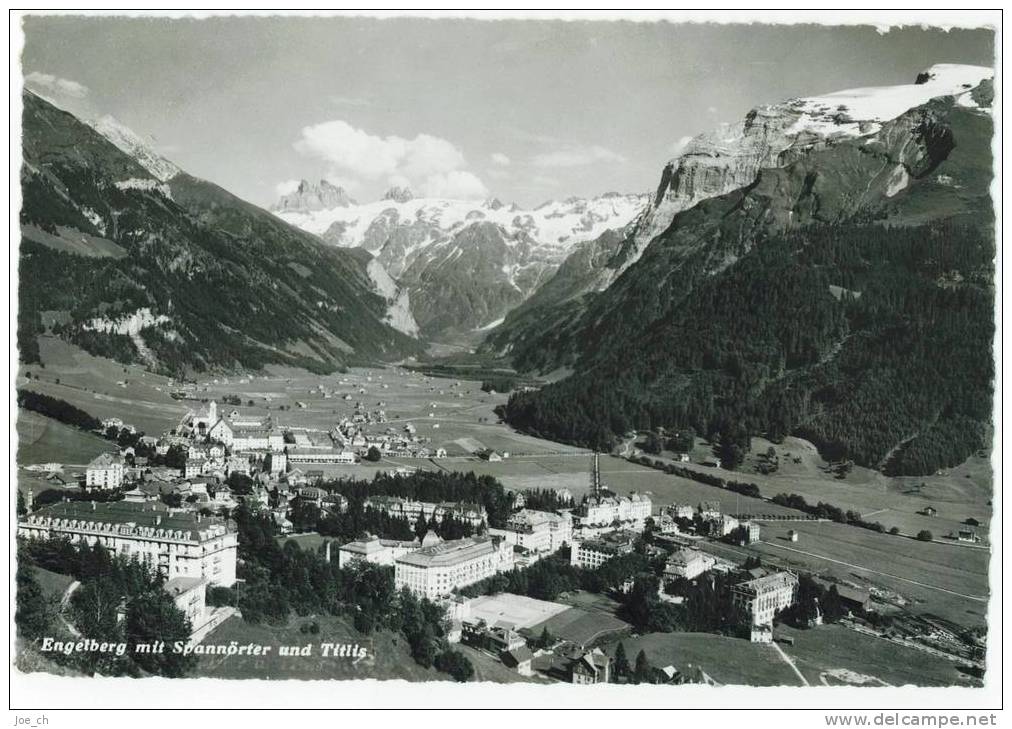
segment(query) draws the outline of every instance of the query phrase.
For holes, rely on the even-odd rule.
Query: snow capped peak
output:
[[[934,98],[961,95],[969,92],[985,79],[993,76],[993,70],[986,67],[956,64],[936,64],[918,75],[913,83],[902,85],[856,88],[784,102],[786,106],[800,115],[795,125],[788,133],[813,133],[819,136],[857,136],[877,132],[882,123],[898,117],[910,109],[924,104]]]
[[[174,164],[154,151],[151,145],[130,129],[112,116],[107,115],[96,120],[88,121],[89,125],[120,150],[133,158],[152,175],[161,182],[167,182],[182,171]]]
[[[426,249],[446,244],[471,226],[479,223],[498,227],[507,243],[521,242],[537,250],[540,258],[560,263],[575,244],[596,238],[606,231],[625,227],[642,212],[648,202],[648,195],[609,195],[599,197],[549,202],[536,209],[522,209],[515,204],[505,205],[495,199],[484,202],[430,198],[385,197],[375,202],[315,210],[274,207],[274,213],[287,222],[342,247],[362,247],[376,255],[392,276],[399,277]]]
[[[992,68],[982,66],[963,64],[947,64],[943,63],[933,65],[919,74],[915,80],[915,85],[930,83],[942,84],[952,86],[959,84],[961,88],[965,84],[976,85],[986,78],[992,77],[994,73]]]
[[[993,70],[986,67],[956,64],[937,64],[918,74],[913,83],[889,86],[855,88],[755,107],[739,122],[722,124],[710,131],[679,142],[679,152],[665,165],[657,194],[650,207],[637,224],[633,243],[622,267],[615,270],[615,276],[637,260],[652,239],[667,228],[676,214],[706,199],[718,196],[751,183],[762,168],[780,167],[804,151],[840,140],[871,135],[881,130],[883,124],[937,97],[954,97],[961,106],[977,106],[970,97],[974,88],[993,75]],[[607,286],[611,279],[600,284]]]

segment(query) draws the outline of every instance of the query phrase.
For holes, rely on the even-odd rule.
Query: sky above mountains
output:
[[[528,205],[566,197],[653,190],[663,165],[684,138],[739,118],[755,105],[852,87],[910,83],[919,71],[936,63],[993,64],[993,34],[987,31],[904,28],[882,33],[871,27],[769,26],[612,22],[504,21],[287,17],[186,19],[26,17],[22,64],[27,86],[85,118],[113,114],[183,168],[262,206],[271,204],[300,178],[332,180],[361,201],[376,199],[391,185],[408,185],[419,195],[467,198],[495,197]]]

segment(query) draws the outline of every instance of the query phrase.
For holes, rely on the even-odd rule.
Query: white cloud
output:
[[[25,82],[27,86],[55,94],[78,99],[82,99],[88,95],[89,89],[82,84],[68,79],[64,79],[53,75],[39,72],[32,72],[25,77]]]
[[[340,187],[350,192],[355,191],[361,188],[361,182],[356,179],[331,173],[326,175],[325,174],[325,179],[332,184],[338,187]]]
[[[466,160],[461,150],[447,140],[427,134],[418,134],[412,140],[393,135],[385,137],[373,135],[342,120],[334,120],[303,128],[300,139],[295,142],[295,148],[299,153],[325,160],[333,168],[328,178],[340,178],[345,187],[355,187],[355,180],[386,180],[389,185],[408,186],[425,194],[447,197],[481,197],[487,194],[484,184],[473,173],[466,171]]]
[[[627,158],[603,146],[595,145],[587,147],[573,147],[553,152],[536,155],[531,161],[535,166],[548,168],[585,166],[600,162],[609,163],[624,163]]]
[[[290,179],[277,183],[275,186],[275,192],[279,197],[291,194],[296,191],[300,183],[300,180],[294,179]]]
[[[683,136],[671,145],[670,150],[669,148],[670,153],[676,156],[679,155],[692,140],[692,136]]]
[[[421,193],[426,197],[433,197],[455,199],[483,199],[489,197],[489,191],[478,177],[469,171],[455,170],[444,174],[431,175],[424,180],[420,186]]]
[[[494,164],[501,166],[508,166],[512,163],[509,157],[503,153],[499,152],[491,153],[491,159]]]

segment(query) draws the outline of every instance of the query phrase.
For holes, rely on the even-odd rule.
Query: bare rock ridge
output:
[[[923,475],[958,464],[987,444],[993,394],[994,212],[989,188],[993,174],[990,68],[934,66],[915,84],[840,92],[761,108],[733,128],[696,138],[664,169],[659,191],[613,256],[614,240],[604,236],[573,253],[556,275],[487,335],[484,352],[507,357],[520,371],[568,375],[535,391],[514,393],[501,415],[520,430],[605,450],[631,429],[688,425],[725,443],[743,444],[758,433],[773,440],[792,433],[812,441],[825,456],[905,475]]]
[[[391,322],[408,323],[408,316],[417,324],[417,332],[409,325],[401,331],[426,337],[464,342],[475,341],[549,278],[574,247],[609,230],[624,228],[645,206],[646,196],[611,193],[590,199],[575,198],[547,202],[530,211],[494,198],[484,201],[418,198],[404,187],[393,187],[375,202],[319,208],[278,203],[273,212],[282,219],[316,235],[333,246],[368,250],[407,296],[387,300],[399,307],[388,315]],[[410,313],[404,310],[410,299]]]
[[[589,298],[607,291],[642,257],[652,241],[670,228],[680,215],[709,200],[762,183],[765,172],[795,166],[798,170],[808,158],[837,149],[859,150],[860,167],[831,161],[832,174],[812,172],[803,208],[776,191],[769,191],[763,214],[779,227],[851,213],[877,194],[891,199],[914,178],[921,176],[947,154],[953,142],[951,129],[939,120],[945,111],[928,109],[916,114],[905,114],[935,99],[948,99],[960,108],[985,108],[992,70],[984,67],[936,64],[918,77],[919,83],[885,87],[861,88],[757,107],[736,123],[723,125],[688,141],[677,156],[664,165],[658,189],[619,242],[610,234],[586,243],[571,255],[580,259],[578,265],[564,266],[534,295],[509,314],[501,325],[489,333],[481,349],[490,353],[515,355],[523,366],[529,353],[549,370],[557,362],[542,360],[558,344],[558,329],[540,327],[537,322],[551,322],[568,329],[584,314]],[[864,197],[840,196],[850,174],[858,170],[873,177],[861,181]],[[871,171],[864,169],[862,157],[878,157]],[[776,178],[766,174],[765,183],[772,185]]]
[[[338,207],[346,207],[356,203],[342,187],[336,186],[324,179],[315,185],[305,180],[301,180],[296,190],[289,194],[283,195],[272,209],[278,212],[290,211],[305,212],[310,212]]]
[[[382,199],[402,203],[408,202],[414,198],[414,196],[410,188],[402,186],[395,186],[388,189],[384,194]]]

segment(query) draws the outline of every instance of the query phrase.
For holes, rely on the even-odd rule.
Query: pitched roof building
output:
[[[473,537],[435,543],[426,536],[422,548],[395,558],[395,584],[397,588],[408,587],[412,592],[431,599],[451,593],[455,589],[472,584],[504,570],[511,569],[513,562],[513,549],[503,541],[490,537]]]
[[[17,536],[32,539],[65,538],[90,544],[101,544],[115,555],[137,559],[151,570],[167,577],[202,577],[213,585],[231,586],[236,580],[237,536],[234,526],[222,520],[172,509],[156,503],[138,503],[123,501],[101,503],[78,501],[51,504],[19,519]]]

